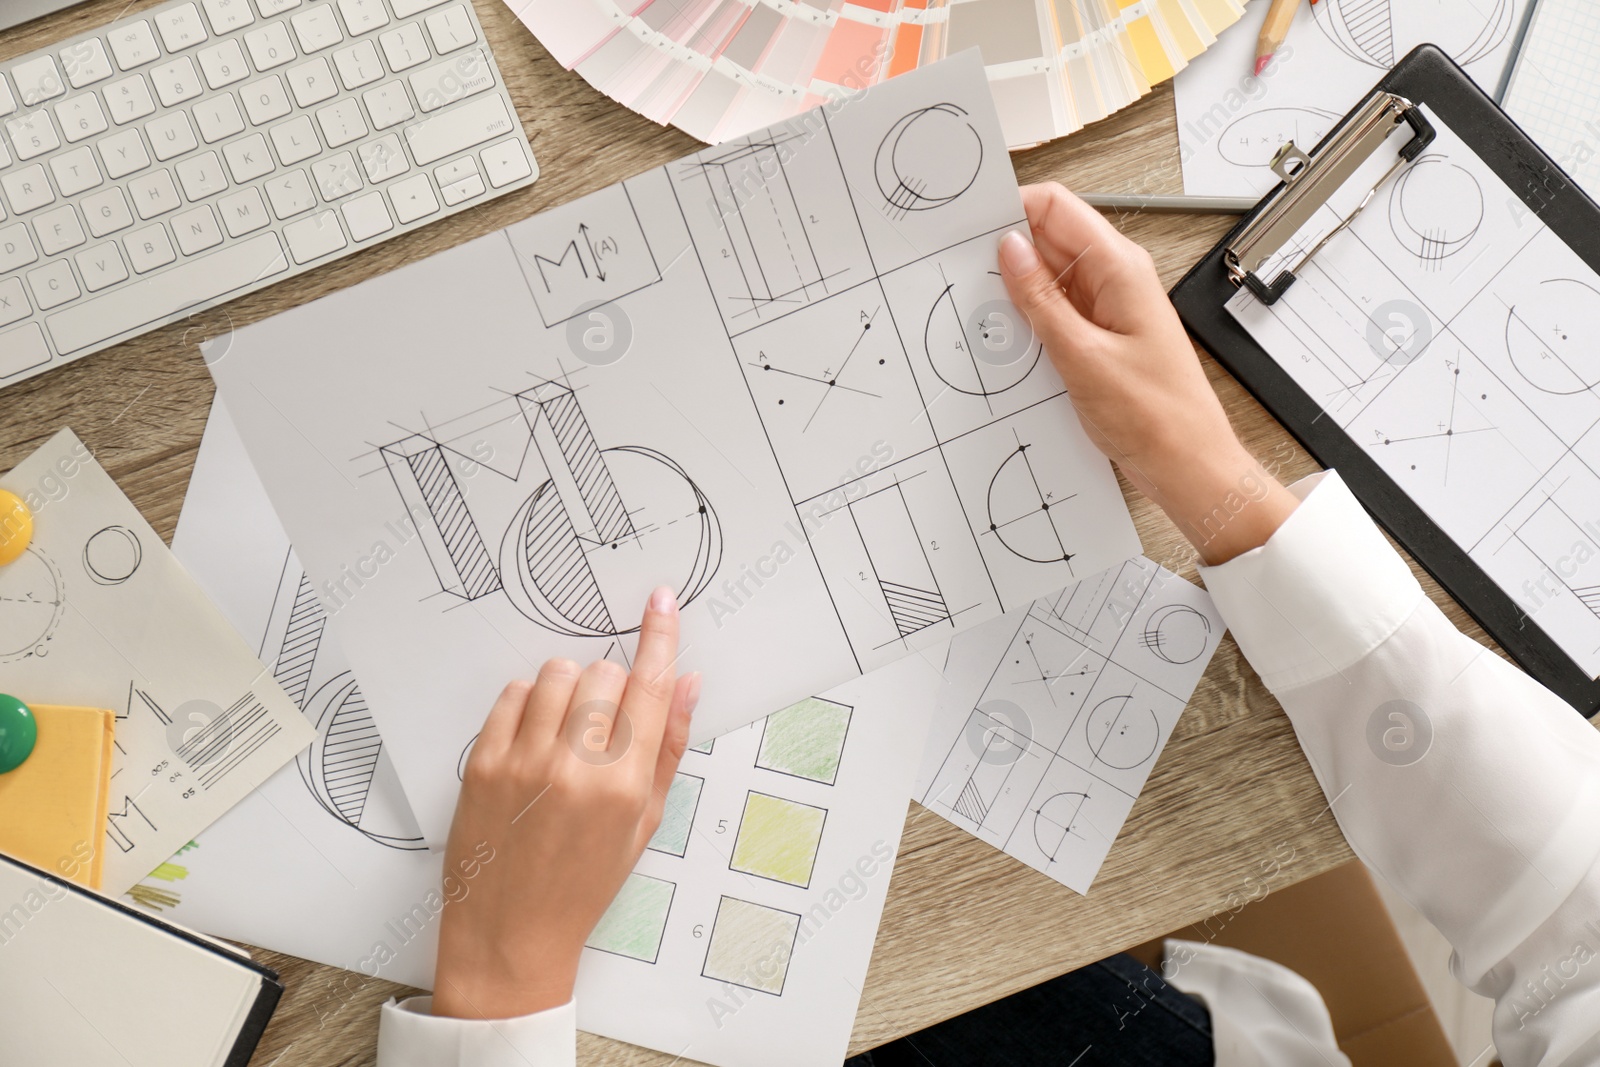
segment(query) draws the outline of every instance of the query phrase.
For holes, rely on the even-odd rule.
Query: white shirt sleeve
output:
[[[432,997],[422,996],[383,1005],[378,1042],[377,1067],[575,1067],[576,1017],[575,1003],[520,1017],[501,1020],[475,1020],[432,1016]]]
[[[1462,635],[1430,600],[1334,471],[1293,486],[1302,503],[1266,545],[1200,573],[1241,649],[1282,704],[1351,848],[1440,930],[1453,944],[1452,972],[1474,992],[1496,999],[1493,1034],[1507,1067],[1600,1065],[1600,734],[1569,706],[1502,658]]]

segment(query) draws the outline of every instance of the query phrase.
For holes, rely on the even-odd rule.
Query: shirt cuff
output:
[[[389,1001],[382,1009],[378,1047],[378,1067],[575,1067],[576,1021],[575,1002],[529,1015],[500,1020],[480,1020],[433,1016],[431,996],[417,996],[401,1002]]]
[[[1334,470],[1297,481],[1290,489],[1302,502],[1265,544],[1216,567],[1199,567],[1200,575],[1242,651],[1269,690],[1279,693],[1341,673],[1388,639],[1416,608],[1424,594],[1403,559],[1395,552]]]

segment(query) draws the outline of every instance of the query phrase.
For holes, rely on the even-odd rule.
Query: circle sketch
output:
[[[1556,395],[1573,395],[1586,392],[1600,384],[1600,292],[1586,283],[1565,277],[1542,281],[1531,293],[1508,309],[1505,338],[1508,354],[1519,375],[1537,390]]]
[[[1159,658],[1174,665],[1191,663],[1200,657],[1208,647],[1212,630],[1211,622],[1204,614],[1187,605],[1175,604],[1159,608],[1148,618],[1141,637],[1141,644]]]
[[[101,585],[119,585],[131,578],[142,562],[142,547],[137,535],[126,527],[119,525],[111,525],[99,530],[87,540],[83,554],[83,566],[90,579]]]
[[[880,142],[874,162],[874,175],[879,189],[894,217],[903,217],[907,212],[930,210],[952,202],[973,185],[982,167],[983,142],[964,109],[952,103],[940,103],[908,113],[897,121]]]
[[[1131,694],[1107,698],[1095,706],[1086,727],[1086,734],[1092,756],[1113,769],[1127,770],[1142,764],[1156,752],[1160,737],[1160,728],[1153,711],[1147,708],[1131,706],[1132,698]]]
[[[1448,18],[1438,17],[1445,5],[1401,3],[1396,0],[1322,0],[1311,8],[1314,21],[1326,37],[1350,59],[1386,71],[1421,43],[1435,43],[1463,67],[1485,57],[1505,42],[1515,20],[1514,0],[1482,0],[1473,4],[1448,4]]]
[[[0,662],[11,662],[48,653],[47,645],[64,616],[64,591],[60,573],[53,561],[38,548],[30,547],[17,559],[0,569]]]
[[[924,329],[924,348],[935,375],[954,391],[970,396],[991,397],[1014,388],[1029,376],[1042,357],[1043,344],[1037,341],[1025,316],[1012,309],[1012,314],[1003,318],[997,309],[984,314],[970,314],[965,321],[957,304],[956,285],[948,283],[930,308]]]
[[[1484,221],[1484,200],[1481,186],[1474,175],[1441,155],[1424,155],[1401,174],[1390,193],[1389,220],[1395,239],[1424,266],[1437,270],[1440,261],[1461,251],[1476,236]]]
[[[316,690],[304,711],[318,732],[314,743],[295,758],[300,774],[316,802],[330,815],[376,843],[400,850],[421,851],[427,847],[417,828],[393,817],[400,808],[368,804],[374,788],[381,788],[380,775],[389,769],[381,761],[382,741],[354,675],[349,670],[335,675]]]
[[[1058,859],[1067,840],[1073,833],[1074,823],[1087,799],[1087,794],[1080,792],[1060,792],[1045,799],[1034,812],[1033,831],[1035,843],[1041,852],[1051,863]]]

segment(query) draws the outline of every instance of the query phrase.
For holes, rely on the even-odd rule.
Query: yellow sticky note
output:
[[[33,752],[18,768],[0,775],[0,851],[90,888],[100,888],[115,716],[105,709],[30,704],[37,724],[37,739]]]

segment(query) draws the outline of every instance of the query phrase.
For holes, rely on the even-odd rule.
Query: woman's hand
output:
[[[1021,192],[1034,241],[1008,233],[999,247],[1002,274],[1011,297],[1045,345],[1092,440],[1138,488],[1163,507],[1208,563],[1216,564],[1265,542],[1297,504],[1294,497],[1266,472],[1240,444],[1202,370],[1191,343],[1161,285],[1149,253],[1117,231],[1105,218],[1056,182],[1025,187]]]
[[[658,827],[668,789],[687,744],[690,716],[701,692],[699,673],[676,679],[679,616],[672,589],[655,589],[645,610],[632,672],[601,659],[582,671],[569,659],[547,661],[535,682],[510,683],[491,710],[469,758],[446,851],[446,878],[473,871],[443,912],[433,1008],[434,1015],[488,1019],[515,1017],[563,1005],[571,999],[582,947]]]

